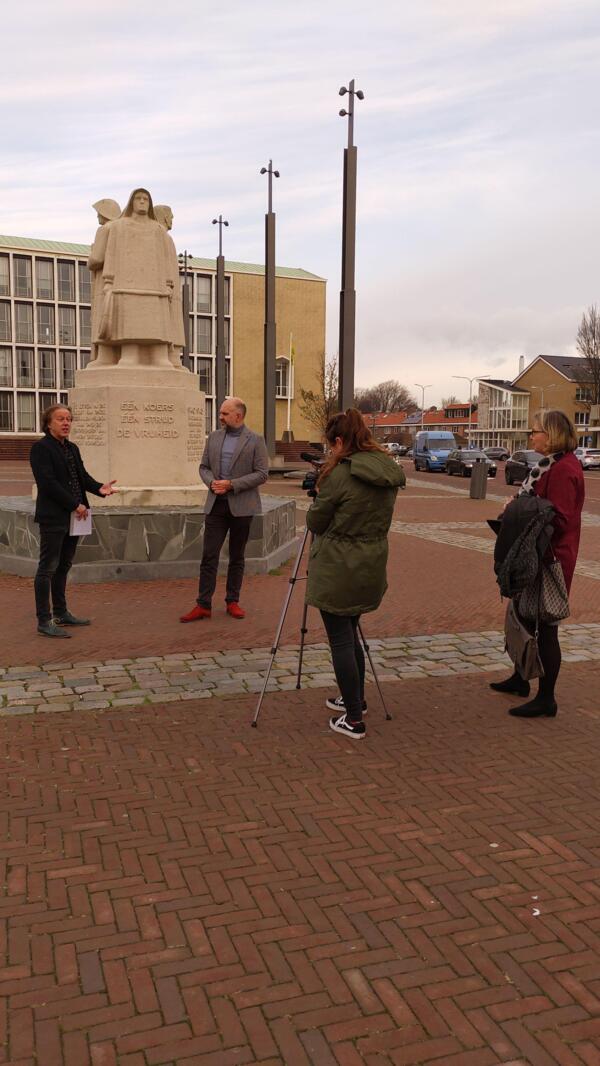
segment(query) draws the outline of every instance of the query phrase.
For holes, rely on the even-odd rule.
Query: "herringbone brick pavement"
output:
[[[594,664],[565,665],[558,719],[525,723],[507,717],[507,698],[492,696],[479,676],[386,685],[395,720],[386,724],[370,691],[367,740],[358,744],[328,732],[322,692],[305,691],[268,696],[258,731],[249,728],[253,699],[215,700],[102,713],[4,719],[0,723],[2,897],[0,1062],[16,1066],[222,1066],[245,1063],[330,1066],[438,1064],[445,1066],[580,1066],[600,1064],[600,801],[597,788],[600,735]]]

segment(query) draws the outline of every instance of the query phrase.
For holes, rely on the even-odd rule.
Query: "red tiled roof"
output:
[[[370,429],[374,423],[376,427],[396,426],[399,425],[406,419],[408,412],[404,410],[403,411],[383,413],[363,413],[363,418]]]

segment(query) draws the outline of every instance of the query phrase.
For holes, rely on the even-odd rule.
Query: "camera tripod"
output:
[[[284,603],[271,652],[271,656],[253,719],[251,723],[253,728],[257,728],[258,720],[271,672],[279,646],[282,632],[294,588],[297,582],[306,580],[306,576],[298,577],[306,545],[308,540],[312,543],[313,536],[306,527],[298,550]],[[387,707],[371,655],[370,648],[359,621],[357,626],[358,632],[374,678],[385,715],[386,720],[393,719]],[[301,632],[296,688],[300,690],[305,641],[307,630],[307,615],[308,605],[304,603],[300,634]]]

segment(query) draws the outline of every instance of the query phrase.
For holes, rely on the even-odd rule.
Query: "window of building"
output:
[[[56,394],[47,392],[43,393],[41,391],[38,395],[38,402],[39,424],[41,427],[42,423],[42,417],[45,410],[49,407],[57,402]]]
[[[17,303],[15,306],[15,337],[17,342],[29,343],[33,343],[34,339],[33,332],[33,308],[31,304],[21,304]]]
[[[0,255],[0,295],[6,296],[10,295],[10,285],[9,260],[7,255]]]
[[[208,398],[205,401],[205,428],[207,433],[211,432],[214,428],[213,421],[213,400]]]
[[[85,263],[79,262],[78,265],[79,292],[79,300],[83,303],[91,303],[91,272]]]
[[[21,348],[16,348],[16,362],[17,386],[28,387],[34,387],[35,383],[34,366],[34,353],[33,349]]]
[[[590,411],[583,412],[579,411],[575,413],[575,426],[585,426],[589,425],[590,417]]]
[[[39,388],[52,388],[56,386],[56,378],[55,355],[54,350],[40,348],[38,351],[38,362]]]
[[[231,278],[224,278],[224,293],[225,297],[224,304],[224,314],[226,315],[230,314],[230,286]]]
[[[13,398],[12,393],[6,392],[0,392],[0,431],[12,431],[14,427],[13,402]]]
[[[8,387],[12,387],[12,352],[10,348],[0,348],[0,386]]]
[[[58,311],[59,337],[59,343],[66,345],[76,345],[76,322],[75,309],[72,307],[65,307],[59,306]]]
[[[197,361],[198,365],[199,385],[201,391],[211,395],[213,391],[212,385],[213,367],[213,363],[212,359],[202,359],[200,357]]]
[[[590,387],[582,386],[576,386],[575,398],[577,402],[592,402],[592,391]]]
[[[80,351],[80,365],[82,369],[86,368],[90,361],[91,357],[91,351]]]
[[[53,261],[44,259],[36,259],[36,291],[38,299],[54,300],[54,284]]]
[[[288,398],[289,384],[289,363],[287,359],[279,357],[276,361],[276,398]]]
[[[230,320],[225,318],[224,323],[224,343],[225,355],[228,356],[230,355]]]
[[[72,388],[75,384],[75,371],[77,367],[76,351],[65,351],[61,350],[59,355],[60,375],[60,388]]]
[[[38,343],[43,344],[55,344],[55,324],[54,307],[43,304],[37,304],[37,319]],[[33,340],[33,337],[29,338],[21,337],[17,336],[17,340]]]
[[[62,393],[59,393],[59,400],[58,402],[65,405],[66,407],[68,404],[68,393],[64,392],[60,392]]]
[[[35,432],[36,428],[35,403],[35,393],[17,393],[17,430],[24,432]]]
[[[14,293],[18,297],[32,298],[33,294],[32,287],[32,266],[30,257],[18,256],[13,256],[13,263]]]
[[[80,344],[91,345],[91,310],[88,308],[79,308],[80,328]]]
[[[11,341],[11,328],[10,305],[8,302],[0,302],[0,341]]]
[[[63,261],[59,260],[57,265],[58,285],[58,298],[60,301],[71,302],[75,302],[75,264],[71,261]]]
[[[197,344],[196,351],[200,354],[211,354],[212,350],[212,322],[211,318],[197,317]]]
[[[211,284],[212,280],[211,276],[200,275],[196,275],[196,292],[197,296],[196,311],[210,313],[212,308],[211,295]]]

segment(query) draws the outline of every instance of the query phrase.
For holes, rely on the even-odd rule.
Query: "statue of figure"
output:
[[[92,205],[97,214],[99,228],[96,233],[89,260],[87,264],[92,273],[91,315],[92,349],[92,357],[90,361],[96,365],[112,365],[116,364],[118,356],[117,350],[107,345],[100,344],[98,340],[99,324],[103,298],[103,283],[101,271],[93,264],[103,261],[106,247],[107,233],[106,224],[118,218],[121,213],[121,208],[115,199],[105,198],[98,201]]]
[[[183,319],[183,311],[181,293],[181,286],[179,282],[179,265],[175,245],[168,233],[172,228],[174,215],[171,206],[161,204],[154,207],[155,217],[167,232],[167,237],[172,254],[172,262],[177,280],[173,293],[171,305],[172,331],[172,339],[169,348],[169,358],[172,364],[178,369],[183,369],[181,361],[181,350],[185,345],[185,329]]]
[[[166,230],[156,221],[150,192],[139,187],[132,192],[126,207],[118,219],[106,224],[106,241],[92,250],[89,266],[101,274],[103,297],[101,314],[99,318],[97,341],[119,349],[119,367],[147,366],[164,367],[172,365],[169,359],[169,345],[172,341],[172,323],[171,304],[178,278],[178,271],[174,271],[173,258]]]

